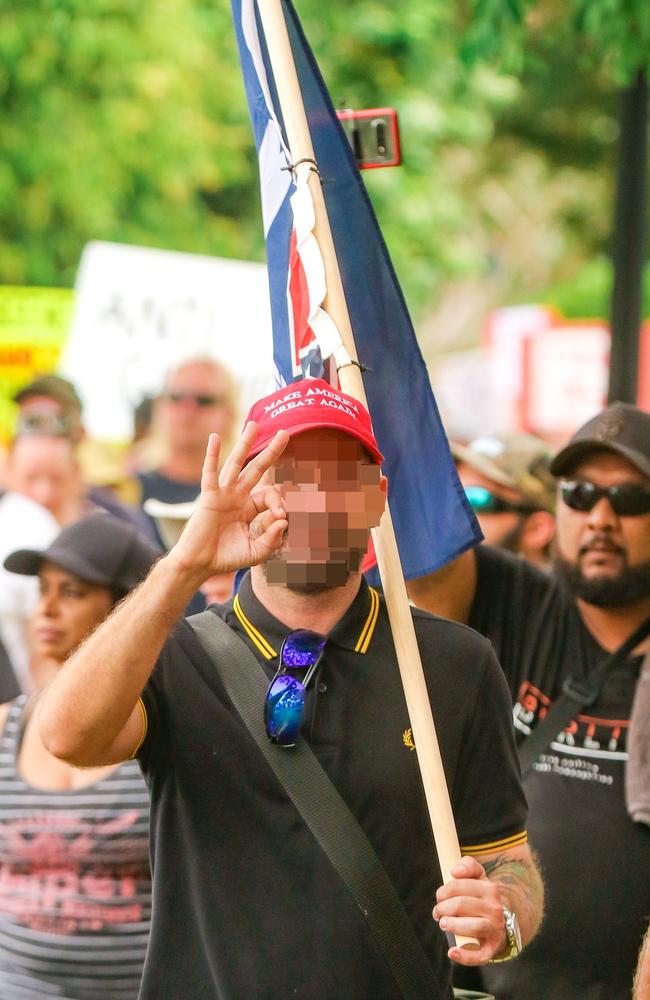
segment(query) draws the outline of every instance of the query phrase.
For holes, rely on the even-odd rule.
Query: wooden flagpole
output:
[[[450,872],[461,856],[443,767],[392,522],[388,504],[379,528],[373,530],[373,538],[421,774],[443,880],[451,879]],[[257,0],[293,163],[303,160],[314,160],[314,152],[285,20],[281,0]],[[314,234],[319,245],[325,268],[327,292],[323,307],[336,324],[349,356],[356,361],[357,357],[344,291],[319,176],[311,169],[308,182],[315,209],[316,223]],[[339,381],[343,390],[368,407],[360,370],[356,363],[339,368]],[[477,948],[479,943],[473,939],[457,937],[458,946]]]

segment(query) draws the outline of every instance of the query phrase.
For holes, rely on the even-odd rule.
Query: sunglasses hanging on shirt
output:
[[[283,642],[280,654],[280,664],[266,694],[264,709],[264,716],[267,735],[271,741],[286,747],[294,746],[304,720],[306,696],[308,686],[314,675],[323,655],[327,637],[311,630],[297,630],[288,634]],[[302,678],[295,675],[302,673]]]

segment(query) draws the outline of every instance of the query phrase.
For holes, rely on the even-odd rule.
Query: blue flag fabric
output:
[[[371,204],[350,147],[290,0],[282,2],[324,195],[359,360],[368,370],[362,375],[376,437],[385,458],[383,469],[388,479],[388,494],[404,575],[408,579],[433,572],[481,540],[480,529],[460,484],[405,302]],[[252,124],[259,158],[263,217],[268,263],[273,333],[273,354],[280,386],[309,374],[321,375],[322,361],[312,330],[298,330],[290,293],[292,249],[296,247],[290,198],[295,190],[280,109],[255,0],[232,0],[234,21]]]

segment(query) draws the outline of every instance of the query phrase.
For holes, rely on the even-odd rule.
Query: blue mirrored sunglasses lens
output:
[[[314,665],[320,656],[326,642],[326,637],[318,633],[308,630],[299,630],[289,634],[285,640],[282,650],[282,664],[291,668],[308,668]]]
[[[288,675],[279,675],[273,682],[268,692],[265,704],[265,718],[268,734],[274,740],[283,744],[294,742],[299,732],[302,723],[305,701],[305,690],[301,682]]]
[[[485,488],[477,486],[467,486],[464,488],[468,500],[474,511],[488,513],[492,511],[496,505],[495,498],[491,492]]]

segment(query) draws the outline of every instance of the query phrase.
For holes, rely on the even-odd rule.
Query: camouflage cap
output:
[[[68,380],[56,374],[49,374],[38,377],[18,390],[12,399],[21,407],[18,415],[16,431],[17,436],[39,434],[78,438],[82,432],[81,418],[82,412],[82,403],[73,384]],[[47,407],[29,405],[32,400],[36,401],[42,398],[52,401],[61,409],[58,413]]]
[[[545,442],[529,434],[512,432],[478,437],[467,445],[451,443],[452,454],[456,460],[462,462],[496,483],[517,490],[532,509],[546,510],[553,513],[555,509],[555,482],[550,472],[551,452]]]
[[[59,403],[65,412],[80,419],[82,408],[81,400],[72,382],[58,375],[48,374],[36,378],[31,382],[21,387],[15,394],[13,398],[14,402],[21,404],[31,397],[44,397],[52,399]]]

